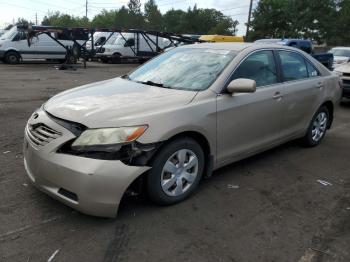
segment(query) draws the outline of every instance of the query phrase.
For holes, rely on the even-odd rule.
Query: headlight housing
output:
[[[148,127],[146,124],[141,126],[126,127],[112,128],[90,129],[85,130],[72,144],[72,148],[76,148],[94,146],[110,146],[123,144],[128,143],[134,141],[138,138],[145,132]]]
[[[334,70],[334,73],[338,75],[338,76],[342,76],[344,74],[342,72]]]

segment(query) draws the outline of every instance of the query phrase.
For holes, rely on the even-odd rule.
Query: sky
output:
[[[2,28],[21,17],[22,17],[35,23],[37,14],[38,24],[48,12],[61,11],[59,12],[77,16],[85,16],[85,4],[86,0],[13,0],[0,0],[0,28]],[[214,8],[221,11],[235,20],[239,20],[238,35],[244,35],[246,30],[246,25],[248,14],[250,0],[155,0],[161,12],[164,13],[171,8],[186,10],[189,6],[193,7],[196,3],[198,8]],[[109,10],[119,8],[123,5],[127,4],[128,0],[88,0],[88,17],[91,19],[102,10],[105,9]],[[142,5],[148,0],[141,0]],[[254,7],[257,0],[255,0],[253,6]]]

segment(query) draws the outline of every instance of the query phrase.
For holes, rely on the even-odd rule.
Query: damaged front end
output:
[[[160,142],[149,144],[143,144],[136,141],[137,136],[133,136],[133,140],[125,142],[112,144],[111,143],[105,144],[77,144],[76,142],[88,128],[82,124],[58,118],[48,113],[47,113],[51,119],[68,130],[73,133],[76,137],[62,145],[57,151],[57,153],[68,154],[88,158],[103,160],[118,160],[127,165],[136,166],[146,166],[150,165],[150,161],[162,142]]]
[[[118,144],[105,147],[97,145],[98,146],[88,146],[77,148],[72,147],[74,140],[71,140],[62,146],[56,153],[61,153],[73,155],[83,157],[104,160],[118,160],[122,161],[125,165],[142,166],[147,166],[154,154],[161,144],[162,143],[146,144],[142,144],[135,141],[127,144],[122,145]]]

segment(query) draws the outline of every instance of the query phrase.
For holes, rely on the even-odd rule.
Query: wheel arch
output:
[[[19,51],[15,49],[11,48],[11,49],[6,50],[4,54],[4,57],[6,57],[6,56],[9,52],[13,52],[17,53],[21,61],[22,59],[22,57]]]
[[[329,117],[330,117],[327,129],[331,128],[333,122],[334,114],[334,105],[332,101],[330,100],[328,100],[324,102],[321,106],[321,107],[324,106],[328,109],[329,113]]]
[[[169,143],[177,139],[184,138],[190,138],[196,141],[200,145],[203,150],[205,156],[205,160],[204,177],[210,177],[213,171],[214,161],[213,152],[210,146],[208,139],[201,133],[197,131],[183,131],[170,137],[161,143],[161,144],[154,153],[152,157],[148,161],[147,165],[152,167],[152,163],[157,153],[158,152]],[[144,186],[144,180],[148,173],[149,172],[145,172],[134,179],[129,185],[126,190],[124,194],[130,191],[142,191]]]

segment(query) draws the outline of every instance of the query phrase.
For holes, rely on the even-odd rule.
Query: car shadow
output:
[[[346,108],[350,108],[350,99],[344,99],[340,102],[340,106]]]
[[[260,153],[225,166],[215,170],[210,178],[203,178],[195,194],[201,194],[202,191],[206,191],[211,187],[219,187],[223,180],[227,180],[227,178],[232,178],[232,176],[241,176],[242,174],[242,170],[248,171],[243,175],[248,176],[253,176],[254,174],[249,172],[248,168],[259,162],[273,161],[271,158],[286,151],[294,150],[298,150],[303,147],[298,140],[294,140]],[[124,196],[120,204],[119,208],[118,217],[124,217],[137,212],[138,214],[152,210],[158,209],[165,207],[160,207],[152,203],[147,197],[146,192],[142,192],[136,196]],[[187,200],[191,201],[191,197]]]

